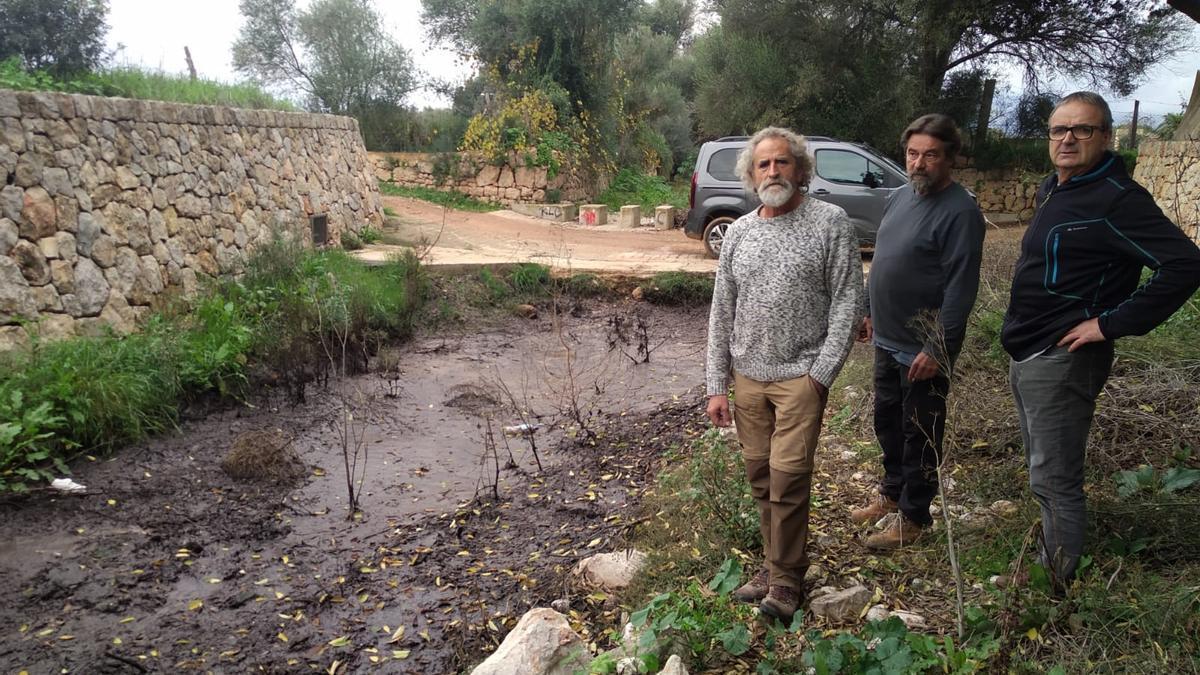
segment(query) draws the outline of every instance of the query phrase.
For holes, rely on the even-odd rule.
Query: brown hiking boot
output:
[[[875,522],[890,513],[895,513],[899,511],[898,503],[885,495],[880,494],[874,502],[867,507],[856,509],[851,512],[850,519],[854,524],[859,525]]]
[[[738,601],[748,603],[758,603],[768,594],[769,572],[764,565],[748,582],[737,589],[733,592],[732,597]]]
[[[760,604],[760,612],[786,623],[790,623],[801,602],[801,594],[794,589],[778,585],[771,585],[767,594]]]
[[[891,550],[912,544],[919,539],[926,528],[901,515],[893,520],[889,527],[883,531],[868,537],[865,544],[868,548],[878,550]]]

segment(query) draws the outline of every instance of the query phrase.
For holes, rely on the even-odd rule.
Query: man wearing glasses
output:
[[[954,120],[943,114],[927,114],[913,121],[901,136],[911,188],[898,190],[889,200],[879,229],[869,282],[867,314],[858,339],[874,343],[874,426],[883,454],[884,473],[877,496],[868,506],[851,511],[851,521],[857,524],[873,523],[889,513],[900,513],[885,530],[866,539],[866,547],[883,551],[913,544],[932,522],[929,507],[938,490],[938,472],[952,365],[962,346],[968,318],[977,295],[985,225],[979,207],[967,190],[952,180],[951,171],[962,141]]]
[[[1096,401],[1112,367],[1115,340],[1126,335],[1143,335],[1168,318],[1200,287],[1200,250],[1160,210],[1147,191],[1131,179],[1121,158],[1110,151],[1113,121],[1108,103],[1094,92],[1075,92],[1059,100],[1049,120],[1049,153],[1056,170],[1038,189],[1036,213],[1023,238],[1000,340],[1011,357],[1010,377],[1029,466],[1031,488],[1042,509],[1041,561],[1061,593],[1073,578],[1083,549],[1086,520],[1084,485],[1085,450]],[[1155,272],[1143,283],[1138,284],[1144,266]]]

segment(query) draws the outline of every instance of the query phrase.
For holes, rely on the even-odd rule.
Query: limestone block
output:
[[[67,294],[74,293],[74,264],[66,260],[52,260],[50,263],[52,284],[60,294]]]
[[[618,222],[619,227],[625,229],[632,229],[641,225],[641,210],[639,205],[626,205],[621,207]]]
[[[675,211],[675,207],[667,205],[662,205],[655,208],[654,219],[654,230],[667,230],[674,227]]]
[[[13,180],[17,186],[27,188],[35,186],[41,182],[44,169],[42,160],[36,152],[28,151],[21,155],[13,173]]]
[[[25,329],[20,326],[0,326],[0,352],[21,351],[27,350],[30,345],[30,339]]]
[[[59,313],[47,313],[41,315],[36,327],[39,337],[44,340],[60,340],[72,337],[76,334],[75,321],[71,316]]]
[[[511,168],[507,166],[503,166],[500,171],[500,174],[497,181],[497,185],[502,188],[507,188],[513,186],[515,182],[514,174]]]
[[[121,294],[124,299],[128,297],[138,279],[141,269],[139,256],[131,248],[121,247],[117,251],[115,265],[104,270],[104,275],[111,289]]]
[[[71,197],[55,196],[53,198],[57,212],[58,220],[57,229],[74,233],[77,229],[77,222],[79,210],[77,202]]]
[[[135,328],[136,316],[123,296],[112,288],[107,302],[100,314],[100,320],[118,334],[130,334]]]
[[[513,187],[506,187],[503,194],[504,199],[512,201],[518,200],[520,197],[520,192],[519,188]]]
[[[579,223],[582,225],[603,225],[607,224],[607,205],[603,204],[584,204],[579,207]]]
[[[17,262],[11,258],[4,256],[0,256],[0,322],[7,322],[13,317],[35,318],[37,307],[30,287]]]
[[[514,179],[517,186],[532,188],[545,188],[547,180],[547,169],[544,167],[535,167],[519,166],[514,172]]]
[[[0,256],[7,255],[14,245],[19,237],[19,232],[15,222],[7,218],[0,218]]]
[[[620,589],[628,586],[641,567],[645,564],[646,555],[638,550],[630,550],[599,554],[590,557],[579,562],[574,569],[575,574],[584,578],[588,583],[611,589]]]
[[[22,239],[15,244],[10,253],[11,258],[17,265],[26,281],[32,286],[41,286],[50,282],[50,270],[48,262],[38,246],[29,241]]]
[[[65,168],[52,167],[48,167],[43,170],[43,177],[40,185],[51,194],[69,197],[74,197],[74,189],[68,172]]]
[[[77,249],[77,243],[75,235],[70,232],[64,231],[60,231],[55,236],[58,257],[67,262],[73,264],[78,256]]]
[[[58,210],[53,200],[44,188],[36,186],[24,190],[19,223],[21,236],[27,239],[35,240],[54,235],[58,228]]]
[[[0,119],[0,145],[8,147],[13,153],[20,153],[25,151],[26,145],[25,132],[21,125],[19,120],[10,118],[8,119]]]
[[[115,240],[112,236],[104,234],[97,237],[92,246],[90,258],[98,265],[103,268],[108,268],[116,263],[117,245]]]
[[[872,591],[861,585],[856,585],[850,588],[825,594],[813,599],[810,608],[816,616],[823,617],[834,623],[843,623],[856,620],[873,596]]]
[[[48,260],[59,258],[59,243],[56,236],[50,236],[38,240],[37,245],[43,256]]]
[[[0,189],[0,216],[20,225],[23,221],[22,211],[24,206],[24,190],[18,187],[9,185]]]
[[[58,293],[52,284],[48,284],[43,286],[36,286],[31,289],[35,303],[39,312],[57,311],[62,311],[62,305]]]
[[[586,644],[570,627],[566,617],[549,608],[537,608],[527,612],[492,655],[472,671],[470,675],[566,675],[576,672],[587,672],[590,656]]]

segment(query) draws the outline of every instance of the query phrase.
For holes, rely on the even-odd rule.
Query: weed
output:
[[[972,673],[978,671],[999,649],[998,641],[990,638],[974,643],[955,645],[953,638],[947,635],[940,640],[933,636],[910,632],[898,617],[891,617],[884,621],[868,623],[859,634],[843,632],[827,638],[818,631],[811,631],[807,637],[809,645],[801,655],[802,668],[825,674],[882,672],[891,673],[919,673],[935,670],[951,673]]]
[[[412,198],[430,202],[456,210],[478,212],[488,212],[502,209],[502,205],[475,199],[455,190],[439,190],[428,188],[403,186],[388,182],[380,181],[379,188],[382,194]]]
[[[533,294],[543,294],[551,282],[549,267],[535,263],[519,263],[510,270],[508,277],[511,286],[520,293]]]
[[[568,295],[577,298],[586,298],[599,296],[605,292],[605,287],[597,275],[590,273],[577,273],[563,279],[560,283],[561,290]]]
[[[711,303],[714,282],[712,276],[683,272],[662,272],[656,274],[650,281],[640,286],[644,299],[655,304],[699,307]]]
[[[341,245],[344,250],[351,251],[358,250],[363,248],[363,243],[359,236],[349,230],[341,234],[340,239]]]
[[[362,244],[367,245],[378,243],[382,238],[382,233],[368,225],[364,225],[358,233],[358,237]]]
[[[667,204],[686,209],[688,196],[686,184],[672,184],[658,176],[648,176],[627,168],[619,171],[605,191],[599,196],[598,201],[608,205],[613,212],[620,211],[621,206],[634,204],[640,206],[644,212],[652,212],[655,207]]]
[[[480,281],[487,291],[491,299],[496,302],[503,300],[509,296],[512,290],[504,281],[499,278],[488,268],[480,268],[478,275]]]

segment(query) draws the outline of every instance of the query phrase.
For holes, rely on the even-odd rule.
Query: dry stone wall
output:
[[[585,179],[565,169],[552,177],[546,167],[528,166],[519,156],[510,156],[503,164],[497,165],[460,153],[369,153],[376,178],[409,187],[423,187],[447,191],[455,190],[477,199],[500,203],[506,206],[522,202],[571,202],[585,200],[592,192],[603,191],[604,186],[589,185]]]
[[[0,90],[0,350],[25,342],[31,329],[49,338],[101,332],[108,326],[119,332],[130,331],[164,290],[193,293],[202,278],[241,274],[248,252],[277,232],[311,241],[310,216],[327,215],[329,238],[336,243],[342,231],[383,222],[378,189],[355,119],[334,116],[248,110],[87,96]]]
[[[1188,140],[1144,142],[1139,145],[1138,159],[1133,178],[1148,190],[1164,213],[1178,225],[1195,241],[1200,242],[1200,139]]]
[[[1046,176],[1033,174],[1012,169],[983,171],[975,168],[955,168],[954,175],[955,180],[976,194],[980,207],[986,213],[1006,213],[1015,214],[1027,219],[1032,215],[1039,183]]]

